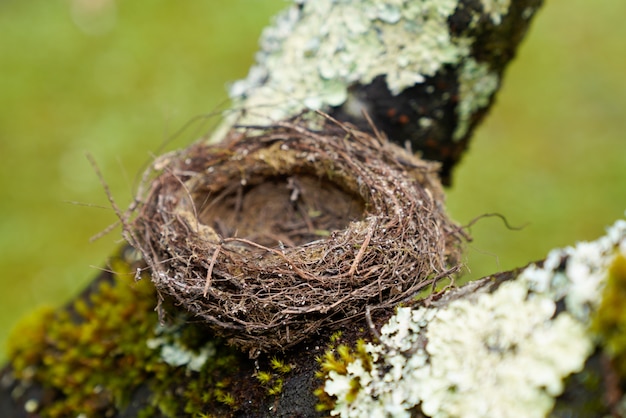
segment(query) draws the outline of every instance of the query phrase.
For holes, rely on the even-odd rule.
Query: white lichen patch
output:
[[[453,137],[456,140],[460,139],[468,132],[470,121],[470,117],[478,110],[487,106],[491,97],[495,93],[499,86],[499,76],[491,72],[488,65],[483,63],[479,63],[470,57],[464,64],[461,71],[459,81],[459,103],[457,109],[458,121]]]
[[[564,378],[581,370],[594,348],[594,338],[588,330],[590,314],[598,307],[610,265],[618,253],[626,257],[626,221],[619,221],[609,229],[606,235],[598,240],[551,252],[542,267],[532,266],[524,270],[517,278],[502,284],[492,293],[477,292],[438,308],[400,308],[382,329],[380,342],[366,347],[373,363],[364,368],[360,358],[348,365],[346,374],[330,373],[325,383],[324,390],[338,400],[331,414],[347,417],[373,416],[390,417],[409,417],[411,408],[419,407],[426,416],[437,417],[544,417],[552,410],[555,397],[563,392]],[[557,311],[557,303],[564,301],[565,310]],[[353,382],[358,382],[360,387],[355,396]]]
[[[161,360],[171,366],[176,367],[186,366],[189,370],[197,372],[201,370],[207,360],[215,355],[216,349],[212,344],[207,344],[199,350],[191,350],[178,342],[171,342],[164,338],[155,338],[147,340],[147,344],[150,349],[160,349]]]
[[[497,25],[501,23],[503,16],[507,14],[509,9],[510,4],[510,0],[482,0],[482,4],[485,12],[488,13],[493,23]]]
[[[451,41],[446,20],[454,11],[457,0],[415,1],[390,0],[383,2],[370,0],[350,1],[317,0],[304,3],[301,11],[292,8],[278,18],[274,26],[264,30],[261,41],[262,49],[257,56],[258,65],[251,70],[247,79],[235,83],[231,89],[232,98],[246,98],[246,109],[254,109],[258,106],[269,106],[290,114],[290,108],[297,108],[299,112],[305,108],[317,109],[325,105],[338,106],[346,100],[348,86],[356,82],[368,84],[378,75],[386,75],[389,89],[395,93],[424,80],[424,76],[435,74],[445,63],[455,63],[468,51]],[[276,113],[274,117],[285,117]]]
[[[548,255],[542,267],[533,265],[524,270],[518,279],[524,282],[535,292],[539,292],[550,295],[554,300],[564,300],[568,311],[579,320],[585,322],[589,320],[589,316],[599,305],[603,288],[607,275],[607,271],[617,253],[621,254],[626,256],[626,221],[620,220],[607,230],[607,234],[594,242],[582,242],[573,247],[568,247],[551,251]]]
[[[294,116],[308,109],[316,110],[344,104],[349,97],[348,87],[355,84],[367,85],[378,76],[384,75],[389,89],[394,95],[424,81],[426,77],[434,75],[446,65],[460,65],[470,55],[471,39],[451,36],[447,20],[458,6],[459,0],[316,0],[312,1],[297,1],[301,8],[294,6],[278,16],[274,24],[263,32],[260,50],[256,57],[257,63],[250,71],[246,79],[234,83],[229,91],[236,107],[245,111],[232,113],[225,126],[230,126],[235,120],[242,125],[265,125]],[[470,84],[462,88],[463,118],[467,119],[467,110],[473,110],[488,102],[482,97],[493,92],[493,83],[483,73],[471,74],[472,68],[468,68],[462,81]],[[493,16],[499,16],[508,6],[508,1],[485,1],[484,8]],[[470,103],[475,98],[479,101]]]
[[[181,323],[169,326],[158,325],[155,330],[156,337],[146,340],[148,348],[159,351],[161,360],[167,364],[174,367],[180,367],[184,366],[191,371],[199,372],[207,361],[215,356],[216,350],[215,346],[212,342],[208,342],[198,349],[190,349],[181,342],[180,334]]]
[[[553,406],[553,398],[561,393],[563,378],[581,369],[592,348],[591,338],[585,334],[585,326],[567,313],[561,313],[554,320],[555,301],[543,295],[529,295],[527,286],[520,282],[504,283],[495,293],[482,295],[475,301],[461,300],[444,309],[429,326],[427,334],[430,363],[426,374],[415,381],[423,412],[430,416],[457,417],[461,416],[490,417],[543,417]]]

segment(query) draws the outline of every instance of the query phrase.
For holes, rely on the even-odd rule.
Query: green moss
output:
[[[292,365],[287,363],[283,360],[274,357],[270,359],[270,365],[274,372],[264,371],[260,370],[255,373],[256,380],[258,381],[265,390],[268,395],[275,396],[282,393],[284,381],[284,377],[292,371],[293,367]]]
[[[341,337],[343,336],[343,332],[340,330],[336,331],[330,336],[330,344],[333,345],[340,341]]]
[[[286,361],[276,358],[278,357],[273,357],[270,362],[272,369],[273,369],[279,373],[284,374],[286,374],[292,371],[292,365],[284,362]]]
[[[259,382],[264,385],[266,385],[270,383],[272,379],[272,373],[263,371],[260,371],[256,373],[256,377]]]
[[[238,371],[239,354],[213,340],[196,325],[178,321],[173,326],[161,327],[154,308],[157,303],[156,293],[149,279],[135,281],[132,266],[120,256],[111,260],[111,270],[115,272],[111,281],[101,281],[96,290],[84,297],[79,298],[67,309],[56,310],[45,308],[24,319],[13,332],[8,349],[15,377],[25,383],[41,385],[54,395],[51,400],[40,400],[37,412],[43,417],[86,416],[102,416],[124,409],[137,389],[145,382],[149,382],[151,393],[150,406],[140,415],[150,416],[157,412],[169,416],[178,416],[183,412],[196,415],[207,411],[232,411],[239,403],[230,392],[230,382],[226,377]],[[166,352],[178,362],[167,361]]]
[[[45,309],[28,318],[16,328],[11,337],[8,350],[16,378],[33,380],[58,392],[57,401],[46,408],[43,414],[52,417],[74,415],[80,413],[92,416],[112,408],[124,405],[135,388],[150,374],[160,374],[166,372],[158,360],[158,354],[137,342],[137,336],[149,334],[158,322],[153,310],[157,300],[149,280],[132,281],[133,276],[127,264],[116,258],[112,263],[112,269],[117,272],[114,276],[114,283],[102,281],[97,290],[84,299],[75,300],[70,309],[57,310]],[[125,370],[129,373],[114,373],[115,370]]]
[[[216,400],[219,402],[224,404],[230,407],[235,407],[236,403],[236,401],[234,397],[229,393],[224,391],[224,390],[218,388],[215,391]],[[190,412],[193,410],[186,410],[186,412]]]
[[[336,374],[344,376],[348,375],[348,366],[352,363],[358,360],[366,371],[371,371],[373,359],[367,352],[365,340],[361,339],[357,340],[355,346],[351,347],[345,344],[341,344],[335,347],[335,343],[339,342],[341,335],[336,333],[331,336],[331,343],[325,352],[323,356],[316,359],[321,368],[316,372],[316,377],[320,379],[325,383],[328,378],[331,374]],[[329,411],[334,409],[336,402],[336,397],[328,395],[323,384],[313,392],[318,397],[319,402],[316,406],[317,411]],[[349,382],[350,388],[350,392],[347,398],[348,402],[354,400],[361,386],[357,377]]]
[[[279,377],[274,382],[272,386],[268,388],[268,395],[274,396],[278,395],[282,393],[284,380],[283,379]]]
[[[601,338],[601,344],[612,358],[615,366],[622,379],[626,378],[626,311],[624,308],[626,305],[626,257],[619,253],[615,258],[609,270],[607,281],[604,290],[601,304],[592,322],[591,330]]]

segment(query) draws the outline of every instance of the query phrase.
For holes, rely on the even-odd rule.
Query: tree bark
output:
[[[151,284],[149,277],[159,272],[147,253],[124,246],[87,290],[59,311],[40,313],[22,325],[11,340],[11,361],[0,373],[0,415],[14,417],[83,415],[88,416],[323,416],[593,416],[623,413],[624,349],[621,327],[626,325],[619,308],[626,281],[626,225],[617,222],[599,241],[550,253],[543,262],[481,279],[460,288],[433,289],[392,308],[349,313],[335,325],[312,330],[309,337],[288,349],[264,352],[254,358],[227,344],[223,334],[199,320],[192,309]],[[297,2],[264,33],[256,67],[230,90],[237,110],[229,115],[210,143],[249,129],[266,130],[287,124],[322,135],[324,116],[344,122],[440,163],[439,176],[449,185],[454,167],[466,149],[473,131],[491,106],[504,74],[541,0],[371,1],[334,2],[318,0]],[[412,165],[409,152],[396,150],[394,155],[407,167]],[[206,260],[207,287],[218,255]],[[125,229],[131,244],[137,244],[135,229]],[[354,275],[364,253],[355,250]],[[199,234],[200,227],[187,223],[189,234]]]

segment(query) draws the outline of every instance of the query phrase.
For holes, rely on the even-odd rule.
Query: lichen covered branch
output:
[[[590,416],[601,416],[608,411],[623,417],[626,400],[619,387],[626,377],[626,345],[623,338],[626,321],[623,309],[626,298],[626,221],[618,221],[598,240],[552,251],[542,263],[530,265],[516,273],[489,277],[449,293],[438,301],[417,308],[401,307],[381,329],[379,340],[362,347],[361,355],[348,358],[340,369],[329,367],[323,388],[332,415],[355,417],[371,414],[378,416],[409,417],[416,407],[426,416],[449,417],[562,416],[580,413],[580,406]],[[598,366],[597,356],[605,359],[604,365]]]
[[[367,112],[377,127],[386,133],[391,140],[403,146],[407,144],[426,158],[443,162],[442,175],[445,182],[466,147],[473,130],[486,113],[500,85],[505,68],[512,58],[542,0],[480,0],[376,1],[368,0],[346,1],[316,0],[300,1],[275,19],[274,25],[265,30],[255,65],[246,79],[233,83],[230,92],[238,112],[229,112],[226,129],[234,125],[266,125],[292,117],[308,110],[323,110],[342,120],[356,123],[362,130],[370,127],[362,112]]]

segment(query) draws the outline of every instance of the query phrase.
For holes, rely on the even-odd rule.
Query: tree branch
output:
[[[323,0],[298,4],[277,17],[274,25],[264,31],[256,63],[246,79],[233,84],[231,91],[238,112],[230,112],[226,124],[261,125],[293,117],[308,109],[320,109],[343,121],[355,123],[360,129],[367,130],[371,128],[362,112],[368,112],[376,127],[386,133],[390,140],[420,153],[427,159],[443,162],[441,174],[445,183],[450,183],[452,170],[466,148],[473,131],[486,114],[500,85],[504,71],[528,28],[534,14],[541,4],[541,0],[489,1],[466,0],[439,2],[389,2],[384,4],[376,1],[333,2]]]
[[[624,413],[623,383],[626,370],[626,346],[623,341],[626,276],[626,222],[619,221],[599,240],[552,252],[541,263],[478,280],[460,288],[437,283],[456,267],[458,232],[443,215],[442,193],[430,164],[385,141],[380,131],[392,141],[443,164],[440,173],[445,180],[467,146],[472,132],[493,102],[504,72],[541,1],[537,0],[358,1],[340,2],[299,1],[265,32],[256,68],[231,90],[236,109],[212,139],[224,141],[216,145],[199,144],[159,159],[149,190],[154,201],[143,200],[139,207],[145,228],[123,219],[128,240],[142,251],[125,246],[89,288],[64,309],[42,312],[25,321],[11,339],[10,362],[0,374],[0,416],[180,416],[185,414],[252,417],[261,416],[529,416]],[[299,301],[297,292],[281,300],[283,318],[263,303],[250,307],[237,291],[253,285],[250,272],[272,264],[248,299],[256,300],[285,290],[267,284],[285,276],[313,294],[345,292],[359,302],[344,307],[340,301],[307,313],[306,321],[290,322],[300,311],[288,304]],[[273,203],[286,195],[287,206],[274,206],[274,218],[290,212],[291,231],[271,217],[237,216],[250,199]],[[313,223],[330,208],[320,203],[343,201],[350,203],[336,213],[353,215],[347,227]],[[275,335],[267,335],[243,321],[251,309],[266,315]],[[241,353],[253,334],[263,336],[264,352]],[[223,315],[206,309],[206,298],[214,298]],[[291,344],[292,324],[306,337]],[[294,257],[315,247],[317,256],[307,259]],[[228,270],[223,257],[245,261]],[[299,200],[309,187],[318,201]],[[363,294],[362,281],[380,302],[372,309],[372,293]],[[392,278],[402,272],[387,288],[376,277]],[[324,264],[331,254],[341,254],[334,266]],[[225,180],[237,179],[232,187],[218,188]],[[415,263],[413,276],[399,269]],[[336,306],[331,323],[323,315]],[[173,247],[190,250],[183,258]],[[383,187],[370,188],[374,176]],[[334,282],[315,288],[330,276]],[[423,232],[435,226],[432,238]],[[235,296],[219,300],[228,290]],[[249,172],[253,162],[262,168]]]

